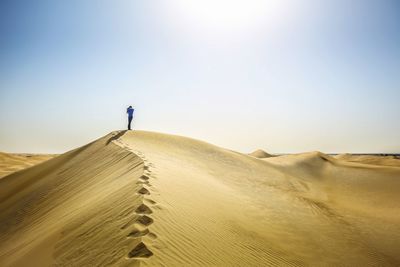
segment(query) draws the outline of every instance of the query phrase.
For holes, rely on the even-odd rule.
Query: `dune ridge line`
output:
[[[132,238],[140,238],[141,241],[144,236],[152,234],[153,238],[157,236],[155,234],[150,232],[148,228],[150,224],[154,223],[154,220],[149,216],[154,212],[143,202],[146,200],[154,205],[157,203],[149,197],[145,197],[145,195],[152,195],[148,189],[151,185],[150,181],[152,176],[152,172],[151,170],[152,164],[148,162],[144,154],[139,151],[134,151],[131,149],[119,138],[124,135],[118,134],[114,136],[114,137],[112,142],[117,145],[141,158],[143,163],[143,175],[138,179],[138,184],[142,186],[136,193],[141,195],[142,199],[142,203],[136,208],[135,213],[141,217],[135,221],[136,225],[138,223],[142,225],[142,227],[134,227],[128,235],[127,237]],[[137,259],[144,258],[148,258],[153,256],[153,252],[147,248],[144,242],[140,242],[129,252],[128,257]],[[117,135],[118,139],[114,139]]]
[[[343,159],[317,152],[265,157],[265,153],[246,155],[187,137],[142,131],[115,131],[86,145],[29,168],[7,175],[0,180],[0,266],[245,266],[400,266],[400,200],[398,192],[400,185],[400,168],[395,166],[397,159],[355,158]]]

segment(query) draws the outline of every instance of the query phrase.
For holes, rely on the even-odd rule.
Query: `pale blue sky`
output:
[[[91,1],[0,1],[0,151],[15,152],[40,152],[59,153],[85,144],[113,130],[126,128],[125,110],[128,105],[136,107],[135,128],[182,135],[204,140],[230,149],[247,152],[260,148],[277,153],[317,150],[325,152],[400,152],[400,3],[395,0],[328,0],[324,1],[308,0],[229,0]]]

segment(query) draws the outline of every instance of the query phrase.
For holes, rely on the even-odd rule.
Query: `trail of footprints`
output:
[[[133,224],[134,228],[131,230],[127,236],[127,238],[141,238],[145,236],[148,236],[154,239],[157,237],[154,233],[150,232],[148,228],[153,222],[153,220],[150,216],[152,212],[151,208],[144,203],[141,203],[135,210],[135,214],[140,217],[135,216],[132,220],[128,221],[121,229],[125,229]],[[148,161],[142,152],[130,149],[128,145],[119,139],[115,140],[115,141],[128,150],[134,153],[142,159],[144,163],[144,171],[143,175],[139,178],[137,184],[141,185],[140,186],[136,193],[142,196],[144,202],[148,203],[152,205],[158,204],[155,201],[149,198],[150,192],[146,187],[150,187],[151,185],[149,180],[152,175],[151,169],[155,166]],[[151,257],[153,254],[141,240],[128,254],[128,258],[138,259]]]
[[[148,226],[152,224],[154,220],[149,216],[153,213],[150,207],[144,203],[142,203],[136,208],[135,213],[141,217],[135,219],[134,227],[127,236],[129,238],[141,238],[144,236],[148,236],[152,238],[156,238],[156,235],[149,231]],[[137,151],[133,151],[144,161],[144,173],[139,179],[137,183],[140,185],[140,189],[136,193],[143,196],[143,202],[149,203],[153,205],[157,203],[149,198],[150,192],[146,187],[152,186],[149,181],[150,180],[151,172],[150,168],[153,167],[153,164],[148,162],[143,153]],[[146,246],[141,240],[129,253],[127,257],[136,259],[145,258],[150,258],[153,254]]]

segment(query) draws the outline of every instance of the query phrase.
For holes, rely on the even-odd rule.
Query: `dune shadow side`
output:
[[[127,131],[128,130],[122,130],[124,131],[120,131],[117,135],[113,136],[107,140],[106,145],[107,145],[111,142],[118,139],[124,135]]]

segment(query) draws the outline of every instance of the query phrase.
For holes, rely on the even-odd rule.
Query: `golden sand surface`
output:
[[[274,155],[272,155],[264,151],[264,150],[259,149],[247,155],[252,156],[258,158],[265,158],[274,157]]]
[[[356,162],[367,164],[377,165],[390,166],[395,166],[400,167],[400,159],[393,155],[389,156],[368,155],[364,155],[344,154],[340,154],[335,156],[335,158],[343,161]]]
[[[35,165],[45,161],[52,158],[56,156],[52,154],[20,154],[8,153],[0,152],[0,179],[5,176],[12,173]]]
[[[140,131],[119,131],[110,134],[89,144],[27,169],[9,175],[0,180],[0,266],[263,266],[400,266],[400,167],[386,166],[346,161],[317,152],[262,158],[258,158],[228,150],[204,142],[183,137]]]

